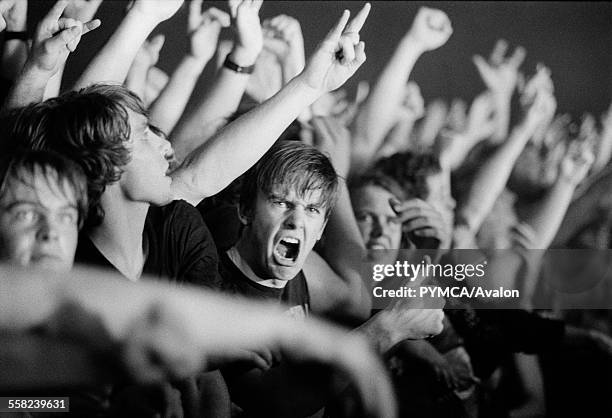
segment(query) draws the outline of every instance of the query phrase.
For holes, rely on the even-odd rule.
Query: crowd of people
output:
[[[2,101],[0,128],[0,392],[4,396],[68,396],[71,415],[93,417],[532,417],[577,413],[607,417],[612,411],[612,319],[607,308],[612,295],[607,275],[612,206],[612,106],[599,120],[586,112],[578,123],[568,114],[558,114],[550,68],[540,64],[531,76],[520,70],[527,51],[499,39],[489,58],[475,56],[472,61],[486,88],[468,104],[460,99],[426,103],[410,74],[418,58],[443,46],[454,33],[450,18],[441,10],[421,6],[396,48],[375,80],[361,81],[354,98],[341,89],[366,60],[366,43],[359,35],[373,6],[366,2],[342,13],[307,60],[299,21],[287,14],[260,20],[261,0],[229,0],[226,8],[205,7],[202,0],[133,0],[119,24],[73,85],[61,87],[67,59],[102,22],[94,17],[103,0],[57,0],[29,34],[28,0],[0,0]],[[384,305],[375,300],[364,266],[408,260],[414,263],[456,265],[468,259],[486,263],[486,285],[520,290],[520,298],[510,306],[502,298],[402,298]],[[574,249],[591,250],[599,267],[574,272],[571,283],[592,294],[569,310],[565,293],[551,294],[551,285],[561,270],[545,256],[547,248],[562,249],[570,270]],[[151,34],[160,23],[172,18],[182,6],[188,10],[186,53],[170,75],[156,67],[165,37]],[[482,283],[458,277],[433,283],[443,289],[449,282],[469,290]],[[216,66],[206,91],[195,88],[206,66]],[[222,28],[232,28],[233,40],[219,40]],[[15,412],[13,416],[47,416],[42,412]],[[422,275],[412,285],[430,281]],[[593,290],[603,303],[593,303]]]

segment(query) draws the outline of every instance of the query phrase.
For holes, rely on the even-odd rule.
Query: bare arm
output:
[[[554,113],[555,103],[553,96],[545,91],[537,95],[536,101],[529,109],[523,122],[514,129],[510,136],[480,168],[469,191],[467,200],[459,210],[460,217],[465,219],[473,233],[477,232],[507,182],[516,161],[526,144],[543,118],[547,118],[551,111]]]
[[[66,61],[69,53],[75,50],[83,34],[100,26],[100,20],[95,20],[85,23],[70,18],[60,18],[68,3],[66,0],[59,0],[51,9],[38,25],[30,55],[12,88],[4,105],[4,109],[11,109],[42,101],[44,96],[45,90],[50,79]]]
[[[586,176],[594,158],[590,143],[583,143],[572,142],[566,156],[562,161],[557,180],[541,201],[536,205],[531,207],[524,220],[534,229],[536,237],[536,249],[545,249],[549,247],[558,231],[572,199],[576,187]]]
[[[122,357],[128,372],[139,381],[154,382],[172,376],[188,376],[198,371],[209,358],[223,357],[241,350],[255,350],[262,346],[280,349],[284,355],[296,361],[316,361],[335,366],[346,373],[355,384],[367,411],[375,416],[395,417],[395,405],[389,381],[382,366],[363,339],[314,319],[297,322],[284,317],[278,308],[241,299],[232,299],[208,292],[196,287],[177,287],[150,280],[133,283],[117,278],[116,274],[99,271],[77,269],[67,274],[35,273],[0,267],[0,273],[3,279],[0,283],[0,328],[20,333],[34,326],[48,324],[51,319],[58,322],[56,330],[74,332],[68,324],[78,319],[68,313],[76,307],[78,312],[87,312],[99,318],[111,337],[122,344]],[[80,332],[88,332],[88,327],[81,327]],[[33,305],[32,300],[41,301]]]
[[[140,47],[154,28],[161,22],[173,16],[182,4],[184,0],[166,0],[162,1],[150,0],[137,0],[106,44],[89,64],[75,84],[74,89],[77,90],[97,82],[108,82],[123,83],[128,73],[130,67]]]
[[[21,71],[28,56],[28,45],[27,40],[15,39],[10,40],[5,40],[2,53],[0,70],[4,78],[13,81]],[[27,30],[27,10],[28,4],[27,0],[2,0],[0,3],[0,17],[4,22],[4,27],[0,28],[0,32],[5,28],[7,31],[22,32]]]
[[[237,110],[248,83],[249,75],[244,73],[239,73],[222,66],[218,71],[216,79],[210,90],[205,93],[197,106],[186,118],[180,121],[172,136],[172,141],[177,157],[181,161],[192,151],[209,139],[201,133],[212,123],[220,119],[227,119]],[[240,66],[245,67],[253,65],[261,50],[263,42],[261,26],[258,13],[262,3],[261,1],[242,1],[237,3],[231,8],[236,25],[237,37],[229,56],[230,60]],[[228,21],[223,23],[229,25],[229,14],[220,19]],[[183,80],[177,79],[177,83],[184,84]],[[210,52],[210,58],[214,53],[214,47]],[[218,32],[214,42],[216,47]]]
[[[218,134],[192,152],[172,175],[175,198],[184,199],[193,204],[199,203],[204,197],[216,194],[255,163],[268,149],[286,128],[302,111],[324,93],[340,87],[360,66],[365,60],[365,43],[358,42],[358,34],[369,12],[368,3],[347,26],[349,11],[345,12],[340,20],[320,45],[303,72],[286,85],[281,91],[259,106],[223,128]]]
[[[372,149],[371,155],[379,148],[385,136],[393,125],[395,111],[400,106],[404,96],[404,87],[417,60],[424,52],[436,49],[446,43],[452,33],[451,23],[445,13],[439,10],[422,7],[418,11],[411,28],[398,45],[393,55],[381,73],[368,98],[364,103],[357,116],[353,131],[355,136],[356,146]]]

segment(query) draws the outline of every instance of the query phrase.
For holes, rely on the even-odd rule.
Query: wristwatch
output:
[[[254,64],[249,66],[240,66],[231,60],[230,57],[231,53],[227,55],[225,60],[223,64],[224,67],[241,74],[249,74],[253,73],[255,66]]]

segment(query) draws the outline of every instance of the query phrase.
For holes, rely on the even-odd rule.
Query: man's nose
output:
[[[287,216],[285,220],[285,226],[292,229],[299,229],[303,227],[305,222],[305,214],[303,209],[297,207],[292,209],[291,209]]]
[[[58,239],[59,235],[58,228],[52,220],[47,217],[41,217],[41,218],[38,224],[38,228],[36,237],[40,241],[46,242],[47,241],[54,241]]]
[[[373,238],[377,238],[383,235],[384,231],[383,223],[382,222],[380,218],[376,217],[374,217],[372,221],[371,236]]]

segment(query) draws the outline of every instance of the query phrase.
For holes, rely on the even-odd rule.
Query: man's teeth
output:
[[[299,244],[299,240],[295,238],[287,237],[285,238],[283,238],[282,241],[283,241],[290,244]]]

